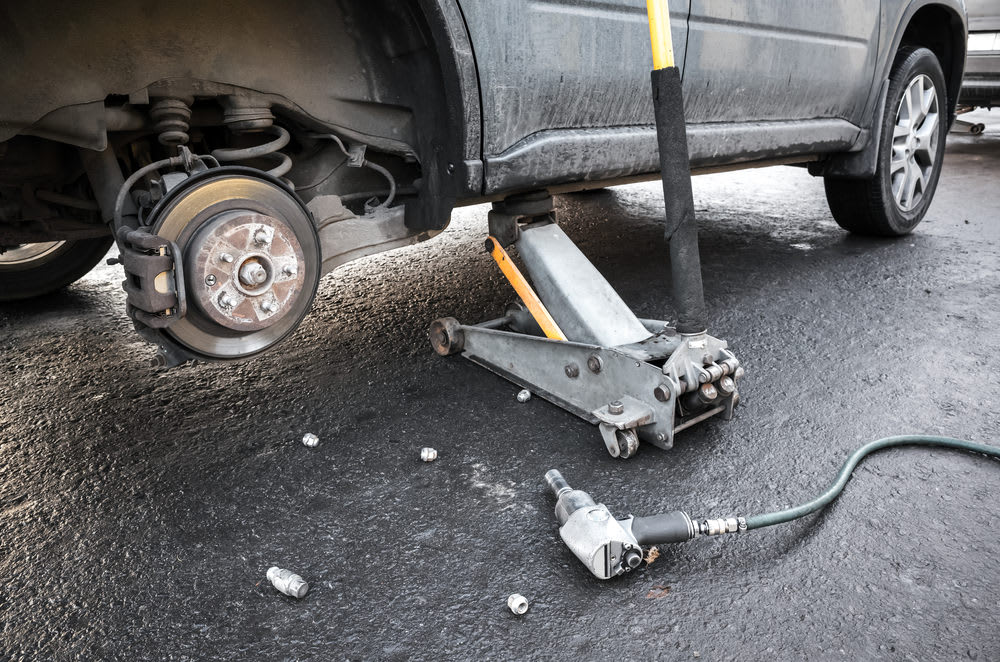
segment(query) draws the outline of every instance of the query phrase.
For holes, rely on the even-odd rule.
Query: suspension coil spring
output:
[[[154,129],[157,133],[160,144],[170,147],[184,145],[189,142],[188,128],[190,128],[191,108],[185,101],[175,98],[164,98],[153,103],[149,111],[150,115],[154,122]]]
[[[268,133],[274,136],[273,140],[253,147],[245,148],[222,148],[213,150],[210,154],[220,162],[236,162],[264,158],[269,158],[277,161],[277,165],[266,172],[275,177],[280,177],[287,173],[292,167],[292,161],[290,157],[280,152],[290,141],[290,133],[282,127],[275,125],[262,128],[259,133]]]

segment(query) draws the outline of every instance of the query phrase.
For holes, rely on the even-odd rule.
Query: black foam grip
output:
[[[681,82],[679,72],[676,66],[652,71],[651,78],[666,218],[665,234],[670,243],[671,269],[675,304],[678,314],[678,330],[683,333],[694,333],[706,330],[706,318],[697,233],[697,223],[695,217]]]

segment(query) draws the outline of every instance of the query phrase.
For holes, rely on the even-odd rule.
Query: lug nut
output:
[[[265,301],[261,304],[261,308],[264,312],[271,313],[275,312],[277,310],[277,306],[275,302],[269,300]]]
[[[256,244],[261,245],[266,245],[269,241],[269,236],[266,230],[260,229],[255,232],[253,239]]]
[[[624,404],[620,400],[611,401],[608,405],[608,409],[609,413],[615,415],[619,415],[624,413]]]
[[[517,394],[517,398],[518,402],[523,403],[527,402],[531,397],[531,393],[528,389],[523,389]]]
[[[282,270],[283,274],[290,277],[295,276],[296,272],[294,268],[290,265],[286,265]]]
[[[286,595],[299,599],[305,596],[309,589],[308,583],[304,581],[302,577],[289,570],[274,566],[269,568],[266,574],[267,578],[278,591]]]
[[[227,293],[223,292],[220,296],[218,300],[221,307],[226,308],[230,308],[234,306],[235,302],[233,298]]]
[[[231,254],[227,253],[223,253],[219,256],[221,261],[227,263],[231,263],[234,261],[234,257]]]
[[[520,594],[516,593],[508,596],[507,604],[512,613],[519,616],[525,614],[528,610],[529,604],[526,598]]]

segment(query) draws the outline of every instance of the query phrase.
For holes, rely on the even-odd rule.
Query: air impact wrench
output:
[[[684,512],[678,511],[646,517],[629,516],[618,521],[604,504],[597,504],[588,493],[571,488],[559,471],[552,469],[545,474],[546,482],[557,498],[555,514],[560,526],[560,536],[570,549],[598,579],[609,579],[641,567],[648,557],[648,550],[653,545],[684,542],[699,536],[735,532],[746,529],[744,518],[735,518],[695,521]]]

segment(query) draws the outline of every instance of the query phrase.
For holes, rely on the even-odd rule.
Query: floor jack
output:
[[[744,370],[725,342],[708,334],[679,73],[673,64],[665,2],[650,2],[651,31],[654,47],[653,89],[674,299],[679,321],[674,327],[657,320],[640,320],[556,223],[551,195],[544,191],[514,196],[494,204],[489,216],[489,238],[485,245],[523,302],[509,309],[504,317],[469,326],[449,317],[433,321],[429,334],[434,349],[443,356],[457,353],[596,425],[611,456],[626,459],[636,454],[640,440],[664,449],[672,448],[675,434],[715,415],[731,420],[739,398],[736,384]],[[532,284],[524,277],[505,249],[515,245]],[[660,11],[659,22],[653,20],[653,11]]]

